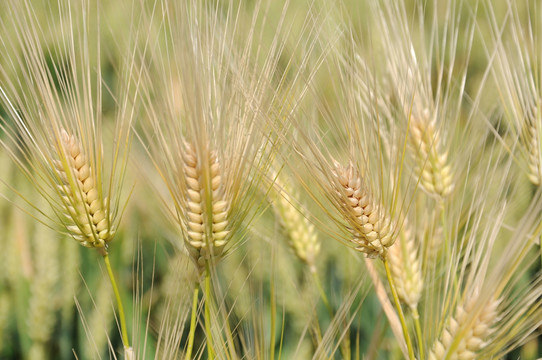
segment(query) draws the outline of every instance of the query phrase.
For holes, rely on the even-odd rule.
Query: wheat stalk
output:
[[[393,224],[391,218],[386,212],[382,206],[375,201],[371,193],[358,172],[352,163],[345,167],[335,161],[333,172],[335,178],[334,189],[336,199],[339,203],[349,224],[349,229],[353,236],[352,241],[356,246],[356,250],[365,253],[370,258],[380,257],[384,260],[387,256],[389,247],[394,243],[395,239],[393,235]]]

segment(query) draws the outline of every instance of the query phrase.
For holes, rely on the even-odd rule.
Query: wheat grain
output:
[[[421,296],[423,284],[421,269],[421,263],[418,256],[418,251],[413,233],[406,223],[404,224],[399,234],[397,241],[390,249],[388,258],[392,274],[400,300],[408,305],[412,309],[416,309]]]
[[[67,223],[66,227],[72,237],[85,247],[105,249],[107,244],[112,240],[115,230],[111,223],[107,208],[107,199],[103,198],[87,158],[83,151],[79,142],[74,136],[69,134],[66,130],[61,129],[61,144],[64,154],[59,154],[60,160],[54,162],[59,181],[58,188],[59,192],[62,196]]]
[[[228,202],[224,200],[220,165],[216,152],[211,150],[207,163],[198,158],[193,145],[186,143],[183,156],[184,164],[184,173],[187,185],[186,194],[187,209],[183,220],[187,235],[185,241],[186,246],[190,255],[201,269],[213,257],[220,257],[228,240]],[[204,182],[202,167],[208,165],[210,174],[210,192]],[[210,209],[206,204],[211,203]]]
[[[379,256],[384,259],[387,255],[389,247],[394,243],[395,239],[393,235],[393,225],[390,217],[379,203],[375,201],[370,191],[366,186],[360,175],[352,163],[345,167],[336,162],[333,172],[336,181],[334,185],[336,196],[341,208],[344,212],[345,217],[349,224],[349,229],[353,236],[352,242],[356,245],[356,250],[366,254],[370,259]]]

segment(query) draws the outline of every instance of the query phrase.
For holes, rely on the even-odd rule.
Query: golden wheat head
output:
[[[67,229],[73,237],[85,247],[104,248],[111,240],[115,233],[107,208],[107,199],[102,197],[101,190],[96,185],[96,181],[89,163],[77,139],[62,129],[61,134],[61,145],[64,152],[58,157],[63,160],[55,160],[55,166],[60,182],[57,187],[62,196],[66,219]]]
[[[184,174],[186,178],[187,189],[185,194],[187,207],[182,220],[186,229],[185,244],[190,254],[199,267],[203,267],[214,257],[219,258],[222,254],[229,238],[228,221],[228,203],[224,198],[223,188],[220,164],[216,152],[211,151],[207,159],[198,159],[194,147],[187,143],[183,154],[184,164]],[[209,167],[210,173],[211,191],[205,191],[206,187],[202,175],[202,168],[204,161]]]
[[[335,194],[349,224],[350,230],[353,236],[352,242],[355,244],[357,250],[366,254],[369,258],[373,258],[377,257],[386,258],[389,248],[395,241],[393,234],[394,227],[391,218],[386,212],[382,206],[376,202],[369,189],[352,163],[345,167],[336,162],[334,172],[336,178],[335,189]]]
[[[131,124],[133,112],[127,110],[128,88],[133,85],[128,81],[120,87],[115,117],[111,123],[110,138],[104,130],[106,121],[102,113],[102,82],[100,66],[93,65],[89,54],[98,52],[85,40],[92,31],[90,17],[95,15],[83,6],[71,6],[66,3],[58,2],[59,15],[66,24],[62,32],[54,32],[53,43],[47,48],[42,43],[44,34],[38,31],[39,26],[31,5],[24,2],[11,2],[5,6],[12,20],[11,24],[19,40],[18,44],[12,39],[1,44],[8,54],[20,54],[21,58],[11,58],[0,66],[0,100],[6,110],[9,121],[5,120],[0,126],[6,135],[0,142],[22,172],[54,210],[54,215],[48,215],[42,211],[38,211],[37,219],[52,227],[62,228],[82,245],[104,251],[115,234],[121,209],[120,198],[131,139]],[[29,207],[39,208],[29,197],[25,197]],[[17,79],[7,76],[11,73],[19,74]],[[49,60],[61,65],[49,66]],[[87,27],[75,25],[78,20]],[[78,56],[80,51],[84,51],[87,56]]]

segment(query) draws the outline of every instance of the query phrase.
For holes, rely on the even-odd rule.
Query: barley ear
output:
[[[442,150],[443,145],[435,122],[430,120],[428,111],[423,111],[419,117],[411,116],[409,126],[410,130],[409,143],[411,149],[411,153],[415,156],[415,170],[420,178],[420,185],[431,195],[441,198],[445,198],[449,196],[453,189],[453,181],[450,164],[448,164],[447,152]]]
[[[316,257],[320,250],[321,245],[313,224],[307,218],[301,209],[296,208],[295,204],[298,194],[278,177],[275,182],[276,186],[280,188],[280,192],[273,203],[274,208],[279,218],[287,233],[289,241],[288,242],[291,249],[298,258],[303,262],[308,265],[312,272],[316,271]]]
[[[394,227],[391,218],[387,213],[381,204],[377,203],[373,197],[371,192],[352,163],[345,167],[336,162],[333,172],[335,178],[334,187],[334,192],[339,206],[348,223],[349,229],[353,236],[352,242],[356,245],[356,250],[364,253],[370,258],[380,257],[384,260],[387,256],[389,247],[394,243],[395,239],[393,235]]]
[[[538,108],[532,105],[530,114],[527,114],[522,130],[523,136],[522,135],[523,144],[528,154],[528,178],[534,185],[539,186],[542,182],[541,153],[539,138],[539,126],[540,122],[537,121]]]
[[[461,359],[469,360],[477,358],[477,354],[484,346],[486,341],[492,332],[492,326],[497,322],[497,308],[500,302],[499,300],[491,300],[483,307],[476,311],[478,296],[473,296],[463,305],[461,304],[456,308],[454,316],[450,317],[446,326],[438,340],[436,341],[428,355],[428,360],[446,359]]]
[[[400,300],[409,306],[412,310],[416,309],[422,293],[423,283],[421,269],[421,263],[418,256],[418,251],[413,234],[408,224],[404,224],[396,242],[390,249],[388,258],[391,270]]]
[[[65,214],[66,227],[72,237],[85,247],[101,249],[105,251],[107,245],[112,239],[115,233],[107,208],[107,199],[103,198],[90,164],[79,142],[74,136],[62,128],[60,146],[62,152],[54,163],[59,183],[58,190],[61,196]]]
[[[183,156],[184,164],[184,174],[187,186],[186,193],[186,211],[183,220],[183,225],[186,230],[185,245],[191,257],[197,265],[198,269],[203,270],[206,263],[213,258],[218,259],[222,254],[229,238],[228,221],[228,203],[224,198],[222,174],[216,151],[211,151],[206,162],[199,159],[192,144],[186,143]],[[202,166],[208,166],[210,175],[210,192],[208,186],[205,186],[202,170]],[[206,204],[211,203],[210,209]]]

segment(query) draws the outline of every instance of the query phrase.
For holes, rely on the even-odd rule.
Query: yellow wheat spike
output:
[[[193,145],[186,143],[184,157],[184,173],[187,186],[186,193],[186,199],[187,207],[184,219],[184,225],[186,232],[185,244],[190,255],[201,269],[212,257],[220,257],[228,240],[228,202],[224,200],[221,171],[216,151],[211,151],[208,159],[209,163],[211,188],[210,194],[205,185],[201,170],[203,164],[197,156]],[[210,199],[212,205],[211,212],[207,211],[206,200]]]
[[[54,162],[59,181],[58,189],[63,199],[67,229],[74,239],[84,246],[91,248],[105,248],[107,243],[111,241],[115,233],[106,207],[107,199],[103,198],[98,188],[90,165],[87,158],[83,152],[80,143],[74,136],[69,134],[66,130],[61,129],[61,143],[64,154],[59,156],[60,160]]]
[[[346,168],[337,163],[335,165],[334,174],[337,181],[335,193],[350,227],[350,230],[353,236],[353,242],[356,246],[356,250],[365,253],[370,259],[379,256],[384,259],[387,256],[388,250],[395,240],[393,236],[393,228],[391,219],[382,206],[375,201],[371,193],[364,183],[360,175],[351,162]]]

